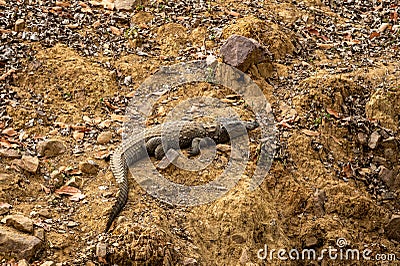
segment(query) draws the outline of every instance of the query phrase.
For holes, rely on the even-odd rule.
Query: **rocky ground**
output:
[[[257,258],[257,251],[267,245],[269,249],[314,249],[319,252],[329,246],[346,249],[371,250],[372,254],[395,255],[400,261],[400,134],[400,29],[398,1],[318,0],[292,1],[135,1],[133,8],[125,1],[113,0],[92,1],[0,0],[0,216],[0,263],[23,265],[208,265],[311,265],[396,265],[395,261],[322,260],[307,261],[295,260],[286,262]],[[253,38],[271,53],[268,62],[253,63],[246,72],[258,85],[271,105],[279,131],[279,145],[271,168],[262,185],[254,191],[247,190],[246,179],[251,175],[257,160],[258,132],[251,132],[250,162],[240,183],[222,198],[205,205],[183,208],[160,203],[132,181],[128,203],[108,235],[102,233],[117,190],[109,165],[110,154],[120,143],[126,108],[139,85],[162,66],[215,56],[221,61],[220,48],[232,33]],[[252,116],[243,101],[230,90],[205,83],[196,83],[180,87],[161,97],[148,121],[148,125],[162,122],[173,107],[186,99],[199,96],[220,98],[246,119]],[[212,166],[195,174],[171,166],[161,172],[170,180],[190,185],[211,181],[223,170],[229,158],[229,149],[222,145]],[[338,246],[340,237],[345,244]]]

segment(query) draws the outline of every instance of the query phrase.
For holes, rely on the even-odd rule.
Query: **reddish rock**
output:
[[[244,72],[247,71],[252,64],[257,64],[266,61],[268,52],[263,46],[253,39],[237,35],[233,35],[228,38],[226,42],[221,48],[220,53],[222,56],[225,63],[232,66],[237,68]]]

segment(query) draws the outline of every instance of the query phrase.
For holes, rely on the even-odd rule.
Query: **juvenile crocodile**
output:
[[[141,133],[134,135],[129,138],[115,150],[111,159],[111,170],[119,186],[119,193],[110,214],[106,225],[105,232],[109,230],[114,220],[119,214],[127,202],[129,189],[127,175],[129,166],[142,159],[147,155],[153,156],[157,159],[161,159],[165,156],[162,140],[166,146],[165,150],[176,149],[173,144],[179,131],[179,147],[183,149],[188,148],[189,155],[196,155],[200,153],[200,141],[206,137],[213,139],[215,143],[225,143],[230,140],[230,136],[233,138],[247,133],[242,129],[251,130],[259,126],[256,121],[244,122],[226,119],[224,123],[220,122],[212,124],[203,124],[195,122],[181,121],[177,121],[161,125],[157,125],[146,129]]]

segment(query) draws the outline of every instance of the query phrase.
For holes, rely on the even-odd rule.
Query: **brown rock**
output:
[[[23,31],[25,27],[25,21],[22,19],[17,19],[15,23],[15,24],[14,30],[17,32]]]
[[[368,138],[367,134],[363,133],[364,132],[360,132],[357,134],[358,140],[358,142],[362,145],[366,145],[368,140]]]
[[[54,266],[57,264],[55,262],[51,261],[46,261],[43,263],[39,265],[42,266]]]
[[[97,142],[100,144],[105,144],[109,142],[111,140],[112,136],[112,132],[108,131],[104,132],[103,132],[99,134],[97,138]]]
[[[136,7],[146,5],[148,2],[148,0],[115,0],[114,4],[116,9],[119,10],[131,10]]]
[[[96,245],[96,256],[100,258],[105,258],[107,254],[107,244],[105,243],[101,243],[101,242]]]
[[[30,260],[35,257],[36,254],[42,249],[43,245],[41,240],[34,236],[27,235],[14,230],[7,229],[9,228],[0,227],[0,257],[8,259],[14,258],[17,259],[23,259]]]
[[[181,263],[185,266],[195,266],[199,265],[196,259],[192,258],[184,258],[183,263]]]
[[[19,261],[18,262],[17,266],[29,266],[28,262],[24,259],[23,259]]]
[[[394,183],[395,179],[394,181],[395,176],[393,171],[391,170],[390,170],[382,165],[380,166],[379,167],[379,173],[378,175],[381,180],[390,188]]]
[[[33,231],[33,221],[30,219],[24,216],[19,214],[14,214],[16,215],[9,215],[2,219],[1,222],[7,224],[5,225],[11,226],[18,230],[23,232],[32,233]]]
[[[314,236],[308,236],[305,240],[304,244],[306,248],[309,248],[317,245],[318,243],[318,239]]]
[[[235,234],[231,236],[232,241],[238,244],[241,244],[247,241],[245,239],[242,235],[239,234]]]
[[[99,170],[99,166],[96,162],[92,160],[87,160],[89,161],[79,163],[79,170],[84,173],[89,174],[93,174],[93,175],[97,174]]]
[[[385,231],[386,234],[389,239],[393,239],[399,242],[400,242],[400,215],[394,215],[386,226]]]
[[[42,209],[41,209],[37,212],[38,214],[39,215],[46,218],[51,218],[51,214],[49,210],[50,209],[44,208]]]
[[[38,156],[53,157],[57,156],[64,153],[66,150],[65,144],[61,141],[60,140],[52,139],[53,140],[49,140],[41,142],[37,145],[37,148]]]
[[[14,164],[18,166],[22,169],[31,173],[36,173],[37,170],[39,165],[39,161],[37,157],[27,156],[23,155],[21,159],[17,159],[13,161]]]
[[[21,154],[16,150],[12,149],[0,149],[0,157],[10,158],[15,159],[21,158]]]
[[[34,231],[33,235],[39,239],[43,241],[45,241],[45,230],[42,228],[36,228]]]
[[[371,135],[369,140],[368,145],[371,149],[375,149],[377,147],[379,140],[380,142],[381,136],[378,131],[374,131]]]
[[[5,0],[0,0],[0,6],[6,6],[7,4]]]
[[[244,72],[247,71],[252,64],[257,64],[267,60],[267,50],[263,47],[256,41],[254,39],[248,38],[234,34],[228,38],[225,44],[221,47],[220,54],[222,55],[224,62],[230,65],[239,69]]]

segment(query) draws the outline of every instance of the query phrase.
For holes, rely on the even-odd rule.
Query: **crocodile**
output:
[[[157,125],[147,128],[142,132],[128,137],[113,153],[110,163],[113,175],[119,187],[117,199],[111,210],[104,233],[108,232],[113,222],[127,203],[129,190],[127,174],[130,166],[147,156],[153,156],[158,160],[162,159],[169,149],[188,149],[189,156],[194,156],[200,154],[201,145],[206,144],[208,143],[200,141],[208,136],[208,140],[212,139],[214,143],[225,143],[234,138],[245,134],[247,130],[253,130],[259,126],[257,121],[240,121],[226,118],[214,123],[208,124],[178,120],[173,122]],[[173,145],[178,135],[179,147]]]

